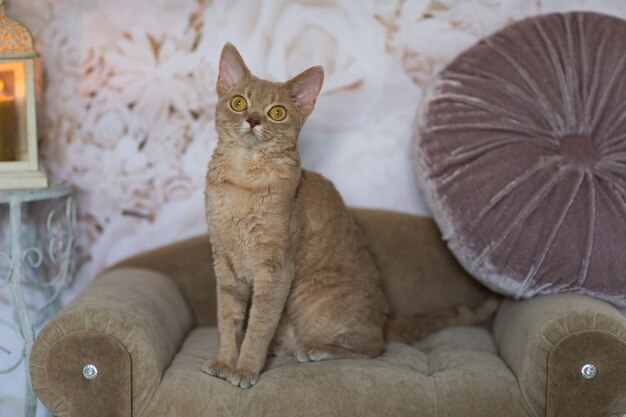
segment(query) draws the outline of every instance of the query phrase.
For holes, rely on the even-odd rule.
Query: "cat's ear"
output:
[[[324,72],[322,66],[317,66],[308,69],[287,82],[291,91],[293,100],[297,108],[303,116],[307,117],[313,110],[324,80]]]
[[[245,77],[249,76],[250,72],[246,66],[241,56],[235,47],[230,43],[226,43],[223,48],[221,53],[219,67],[219,73],[217,83],[217,93],[219,97],[224,95],[240,82]]]

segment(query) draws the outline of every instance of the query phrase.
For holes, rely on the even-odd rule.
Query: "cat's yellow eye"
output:
[[[283,107],[278,105],[271,108],[268,114],[270,118],[276,121],[281,121],[285,119],[286,115],[286,109]]]
[[[247,102],[245,98],[241,96],[237,95],[239,96],[236,96],[231,100],[230,105],[231,109],[237,112],[241,112],[247,108]]]

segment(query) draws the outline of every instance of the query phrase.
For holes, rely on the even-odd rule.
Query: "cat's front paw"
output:
[[[236,368],[227,379],[230,382],[234,385],[243,388],[249,388],[257,383],[259,376],[259,374],[246,369]]]
[[[232,367],[227,364],[216,359],[209,360],[202,366],[202,371],[210,375],[226,380],[231,376],[234,371],[233,367]]]

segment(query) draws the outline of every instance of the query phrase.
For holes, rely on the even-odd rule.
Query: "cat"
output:
[[[216,359],[208,361],[203,368],[206,373],[226,380],[239,387],[248,388],[257,382],[268,353],[294,356],[299,363],[339,358],[369,358],[378,356],[385,350],[384,325],[388,311],[387,301],[383,293],[380,274],[366,248],[366,243],[334,185],[319,174],[302,169],[296,141],[304,122],[313,110],[325,76],[321,67],[312,67],[284,83],[267,82],[252,75],[234,45],[226,44],[221,53],[217,86],[216,126],[218,141],[207,170],[205,195],[206,215],[213,252],[217,286],[219,347]]]

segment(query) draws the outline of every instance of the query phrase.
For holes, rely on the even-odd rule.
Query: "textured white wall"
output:
[[[429,214],[417,189],[409,156],[412,124],[424,87],[435,72],[476,41],[511,22],[534,14],[586,8],[626,18],[626,3],[620,0],[527,0],[309,1],[97,0],[9,0],[9,14],[28,25],[37,39],[45,73],[44,106],[40,126],[45,163],[52,175],[75,184],[79,197],[79,239],[81,263],[77,284],[67,293],[69,298],[88,284],[98,270],[124,257],[205,231],[202,196],[205,169],[217,139],[214,130],[215,80],[220,49],[227,40],[236,44],[254,74],[274,80],[284,80],[313,65],[323,64],[327,77],[317,107],[299,138],[304,167],[318,171],[333,180],[349,205],[392,209],[412,213]],[[18,415],[13,404],[23,391],[0,375],[0,415]],[[0,305],[0,317],[7,317],[6,309]]]

